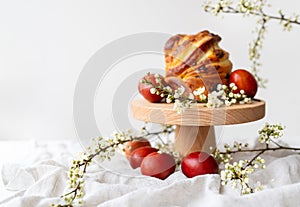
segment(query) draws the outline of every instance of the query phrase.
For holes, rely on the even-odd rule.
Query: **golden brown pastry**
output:
[[[212,90],[214,86],[220,83],[227,84],[228,78],[232,68],[232,64],[229,58],[229,53],[220,48],[218,44],[221,40],[220,36],[213,34],[208,31],[203,31],[193,35],[183,35],[179,34],[171,37],[166,43],[164,48],[166,67],[166,77],[175,76],[181,78],[191,89],[193,91],[203,86],[206,88],[206,94]]]

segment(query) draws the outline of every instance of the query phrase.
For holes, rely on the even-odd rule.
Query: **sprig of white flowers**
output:
[[[214,157],[222,164],[224,165],[224,169],[220,172],[221,178],[221,184],[226,185],[230,184],[234,188],[240,188],[241,194],[247,194],[256,192],[264,189],[265,185],[264,187],[259,181],[254,185],[250,185],[251,174],[252,174],[259,169],[266,169],[265,160],[261,157],[265,152],[270,151],[285,150],[300,151],[300,148],[289,147],[278,144],[275,140],[283,136],[283,130],[286,128],[280,124],[272,124],[266,123],[262,129],[258,131],[259,135],[259,141],[264,144],[264,148],[248,149],[248,143],[244,144],[236,142],[234,142],[233,146],[226,144],[224,146],[225,151],[221,151],[220,149],[215,149],[213,153]],[[251,152],[257,152],[251,159],[241,160],[231,163],[232,158],[233,159],[232,155],[238,153],[248,153]],[[269,145],[272,144],[273,146]]]
[[[190,107],[192,103],[196,103],[197,102],[194,98],[193,94],[189,94],[189,96],[185,96],[185,87],[181,86],[174,90],[168,85],[164,85],[159,75],[160,74],[154,74],[156,84],[153,84],[152,81],[147,79],[148,78],[140,79],[141,83],[152,86],[153,87],[149,89],[151,94],[155,94],[161,96],[166,103],[174,103],[174,105],[173,109],[178,113],[183,113],[185,109]],[[151,75],[149,74],[151,73],[147,73],[146,77]]]
[[[208,93],[208,98],[206,106],[209,108],[217,108],[225,105],[226,106],[230,106],[237,103],[240,104],[252,103],[252,99],[250,98],[246,95],[244,90],[240,90],[239,92],[237,87],[234,83],[230,83],[229,86],[220,84],[218,85],[216,90],[209,94]]]
[[[274,140],[272,139],[277,139],[283,136],[283,131],[285,127],[280,124],[272,124],[266,123],[264,127],[260,130],[259,131],[259,141],[262,143],[270,144],[269,143]]]
[[[237,86],[233,82],[228,86],[226,85],[218,84],[215,90],[210,93],[206,97],[205,92],[206,90],[204,86],[197,89],[191,94],[187,97],[185,94],[185,87],[181,86],[174,90],[169,86],[164,86],[160,77],[158,74],[154,74],[157,85],[154,85],[150,80],[142,79],[141,82],[148,85],[152,86],[149,93],[158,95],[165,99],[165,103],[174,103],[173,109],[178,113],[184,113],[185,109],[189,108],[195,103],[205,103],[205,106],[209,108],[218,108],[224,106],[230,106],[237,103],[242,104],[251,103],[253,100],[246,95],[244,90],[238,90]],[[149,72],[147,75],[150,76]]]
[[[64,204],[51,204],[51,206],[56,207],[72,207],[83,204],[84,190],[84,176],[87,171],[87,167],[92,164],[93,160],[97,159],[97,161],[102,162],[106,160],[110,160],[114,156],[117,151],[123,153],[124,148],[124,144],[129,141],[145,138],[149,140],[156,138],[155,142],[155,146],[161,151],[173,151],[172,146],[162,140],[162,136],[168,136],[174,132],[174,127],[169,125],[163,125],[161,130],[156,132],[149,132],[146,127],[143,127],[141,131],[141,135],[136,136],[129,130],[125,132],[117,132],[113,133],[112,137],[100,137],[92,139],[92,145],[88,147],[86,152],[80,154],[79,158],[73,160],[69,170],[68,177],[68,182],[69,192],[61,196],[64,200]],[[175,152],[170,154],[172,154],[176,160],[179,160],[179,154]]]
[[[225,169],[221,171],[220,175],[221,179],[221,184],[224,185],[230,184],[232,187],[234,189],[240,186],[241,194],[248,194],[256,192],[265,188],[264,187],[259,181],[258,183],[255,187],[251,187],[249,183],[250,179],[250,175],[257,169],[259,168],[261,169],[265,169],[265,164],[264,166],[265,161],[261,157],[257,157],[249,166],[249,160],[240,160],[237,162],[233,162],[232,164],[228,163],[225,164]]]
[[[93,159],[98,158],[99,161],[110,160],[114,156],[117,149],[121,148],[123,144],[135,138],[128,132],[123,132],[119,133],[115,133],[113,137],[111,138],[100,137],[93,139],[93,147],[89,147],[86,152],[80,154],[79,159],[74,159],[70,168],[68,175],[68,183],[70,191],[61,197],[65,200],[65,204],[52,204],[52,206],[57,207],[71,207],[74,205],[79,205],[83,204],[84,188],[84,176],[87,170],[87,167],[92,164]]]
[[[233,83],[232,82],[229,86],[225,85],[218,84],[215,90],[208,94],[208,96],[205,95],[205,87],[201,87],[192,92],[193,93],[196,99],[187,98],[189,99],[182,98],[180,99],[175,99],[175,103],[174,108],[179,113],[183,113],[185,109],[190,107],[192,103],[205,103],[205,106],[209,108],[218,108],[224,106],[230,106],[234,104],[245,104],[252,103],[252,99],[246,95],[244,90],[240,90],[239,92],[237,86]]]
[[[261,66],[260,59],[261,55],[261,51],[263,47],[263,43],[267,29],[267,24],[270,20],[274,20],[278,21],[283,26],[283,30],[287,31],[291,31],[293,25],[300,25],[299,15],[294,15],[288,16],[280,9],[276,15],[266,13],[265,10],[266,7],[270,7],[271,5],[267,3],[267,0],[217,0],[213,1],[205,2],[203,6],[205,11],[217,16],[221,14],[240,14],[248,17],[250,16],[258,18],[257,22],[256,27],[253,32],[257,35],[249,45],[249,59],[252,64],[252,72],[258,82],[260,87],[265,88],[266,86],[267,80],[259,75],[259,71]]]

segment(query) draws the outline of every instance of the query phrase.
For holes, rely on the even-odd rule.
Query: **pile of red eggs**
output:
[[[176,166],[175,160],[172,155],[166,153],[162,153],[158,152],[158,149],[151,147],[150,142],[144,139],[127,142],[125,146],[125,153],[128,160],[132,168],[136,168],[140,167],[141,173],[144,175],[155,177],[161,179],[166,179],[170,175],[175,172]],[[212,156],[205,152],[194,152],[187,155],[182,159],[181,164],[181,169],[184,174],[188,177],[193,177],[198,175],[209,174],[217,174],[219,170],[218,165],[216,161]]]

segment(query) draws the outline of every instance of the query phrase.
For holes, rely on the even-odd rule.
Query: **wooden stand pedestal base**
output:
[[[214,127],[212,126],[181,126],[177,125],[176,127],[175,136],[175,150],[181,154],[181,155],[185,155],[191,152],[200,151],[205,151],[209,153],[211,151],[210,148],[211,147],[214,149],[216,147],[215,134]]]

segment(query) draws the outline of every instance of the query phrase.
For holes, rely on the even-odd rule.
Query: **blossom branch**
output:
[[[234,189],[238,184],[241,186],[241,194],[253,193],[257,191],[262,190],[264,186],[259,183],[257,187],[253,187],[249,185],[249,181],[250,175],[258,168],[265,169],[265,161],[261,157],[265,152],[272,151],[285,150],[300,151],[300,148],[285,146],[280,145],[280,144],[274,140],[283,136],[282,131],[286,128],[279,124],[270,124],[266,123],[264,127],[259,131],[259,141],[265,144],[265,148],[247,149],[248,144],[244,144],[235,142],[232,147],[227,144],[224,145],[225,151],[221,151],[218,149],[215,150],[213,154],[221,163],[225,164],[225,168],[221,173],[221,180],[222,185],[226,185],[230,183]],[[229,160],[232,160],[232,154],[243,153],[248,153],[251,152],[257,152],[250,160],[240,160],[231,164]],[[270,144],[274,144],[276,146],[271,147]]]
[[[265,13],[261,8],[259,11],[249,10],[240,10],[235,8],[231,6],[227,6],[227,7],[220,6],[218,13],[237,14],[250,15],[248,14],[255,16],[264,17],[268,19],[278,20],[281,22],[288,22],[292,24],[295,24],[300,25],[300,20],[299,22],[298,18],[289,18],[284,14],[283,14],[281,10],[278,11],[279,15],[277,16]],[[208,4],[206,5],[204,5],[204,9],[206,12],[210,12],[214,11],[216,7]],[[245,4],[241,4],[246,8],[247,7]]]
[[[216,108],[224,106],[230,106],[239,103],[239,104],[252,103],[252,98],[248,97],[244,90],[239,90],[235,83],[230,83],[229,86],[220,84],[216,84],[214,90],[207,95],[205,95],[205,90],[206,90],[204,86],[197,89],[193,91],[189,95],[185,94],[185,87],[181,86],[174,90],[168,85],[163,85],[160,77],[158,74],[154,74],[155,80],[158,84],[154,84],[146,78],[141,80],[141,83],[151,86],[150,91],[151,94],[155,94],[161,96],[166,103],[174,103],[173,109],[179,114],[184,113],[185,109],[190,108],[192,104],[201,103],[205,103],[203,106],[210,108]],[[150,77],[150,72],[144,77]]]
[[[262,41],[264,39],[264,35],[266,31],[266,24],[269,20],[273,20],[278,21],[282,25],[284,30],[290,31],[292,29],[292,25],[300,25],[299,16],[300,15],[296,15],[288,17],[280,9],[277,15],[266,13],[264,10],[265,6],[271,6],[267,4],[267,0],[258,0],[254,1],[250,0],[238,0],[236,4],[234,4],[234,1],[228,0],[218,0],[214,6],[210,2],[203,5],[204,11],[214,14],[212,15],[217,15],[221,13],[228,14],[240,14],[246,16],[250,16],[259,17],[258,24],[260,28],[255,31],[257,34],[254,40],[254,44],[249,44],[249,59],[252,63],[251,69],[258,82],[260,87],[265,88],[267,80],[263,78],[259,75],[259,70],[258,68],[262,66],[259,62],[260,58],[260,54],[263,46]]]
[[[142,136],[134,136],[128,133],[115,133],[113,138],[106,139],[102,137],[93,140],[95,149],[93,149],[90,147],[88,148],[87,152],[83,153],[82,158],[77,160],[73,160],[68,176],[68,180],[70,191],[60,197],[65,200],[65,204],[51,204],[52,206],[57,207],[72,207],[76,204],[82,204],[83,202],[82,198],[84,194],[83,190],[84,182],[84,176],[86,172],[88,167],[92,162],[96,158],[100,158],[100,162],[106,159],[110,160],[118,148],[123,149],[123,146],[126,142],[143,138],[149,139],[150,138],[157,137],[161,141],[162,141],[161,134],[171,134],[175,129],[171,126],[165,126],[162,130],[154,132],[148,131],[145,126],[142,130]],[[162,145],[166,144],[162,142]]]
[[[254,39],[253,43],[250,43],[249,48],[249,58],[251,62],[252,60],[252,70],[255,77],[260,85],[260,87],[264,88],[266,87],[265,85],[267,81],[266,79],[262,78],[259,74],[259,68],[261,65],[261,63],[259,61],[261,56],[261,52],[264,38],[265,38],[266,28],[267,18],[263,17],[260,21],[261,23],[260,27],[258,30],[256,38]]]

